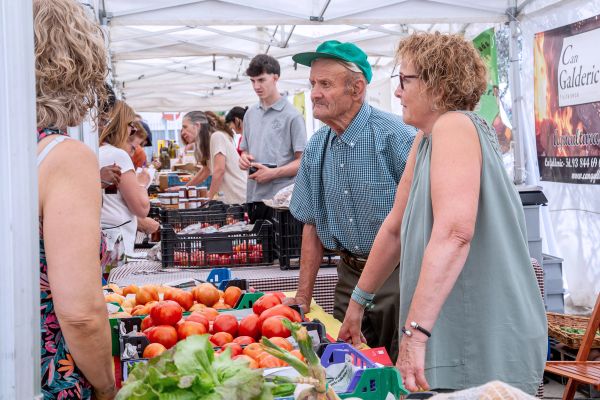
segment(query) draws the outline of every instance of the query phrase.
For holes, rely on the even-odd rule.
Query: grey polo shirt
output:
[[[249,107],[244,117],[243,123],[244,129],[240,149],[254,156],[255,162],[266,164],[274,164],[280,167],[288,164],[294,160],[294,152],[303,152],[307,141],[307,136],[303,117],[286,98],[282,97],[275,103],[269,107],[263,108],[260,103]],[[294,177],[277,178],[269,183],[259,184],[252,179],[248,179],[247,188],[247,202],[257,202],[267,199],[271,199],[278,191],[294,182]]]

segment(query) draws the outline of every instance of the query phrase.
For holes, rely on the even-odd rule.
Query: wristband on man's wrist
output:
[[[373,299],[374,301],[375,294],[366,292],[361,289],[356,285],[352,293],[351,298],[353,300],[357,303],[364,308],[368,310],[372,309],[374,306]]]

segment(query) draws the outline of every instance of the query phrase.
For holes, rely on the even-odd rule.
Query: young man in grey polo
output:
[[[301,157],[307,141],[307,136],[303,116],[278,92],[277,83],[280,73],[280,66],[277,59],[261,53],[253,58],[246,72],[259,99],[259,103],[248,108],[243,121],[243,136],[240,145],[241,154],[239,164],[241,169],[249,171],[247,191],[248,214],[251,222],[260,219],[267,219],[271,217],[271,209],[263,203],[263,199],[270,199],[281,189],[293,183],[299,167]]]

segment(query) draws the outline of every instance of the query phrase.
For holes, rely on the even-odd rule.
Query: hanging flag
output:
[[[476,112],[495,128],[502,153],[506,153],[510,151],[510,144],[512,140],[512,133],[509,121],[503,117],[505,114],[504,110],[500,111],[502,105],[499,98],[498,86],[499,84],[497,60],[497,51],[494,28],[490,28],[477,36],[473,41],[474,46],[479,52],[488,70],[488,84],[486,90],[481,98]]]

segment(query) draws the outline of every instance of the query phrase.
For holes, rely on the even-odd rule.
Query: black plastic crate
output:
[[[170,225],[177,232],[192,224],[201,224],[204,226],[214,226],[218,228],[228,224],[239,222],[244,220],[245,212],[245,206],[241,205],[228,205],[218,202],[214,203],[208,203],[201,208],[180,210],[178,209],[161,209],[160,214],[160,221],[161,225]]]
[[[162,226],[161,256],[162,256],[162,268],[211,268],[217,266],[237,266],[272,265],[274,259],[273,232],[273,224],[269,221],[258,220],[251,231],[243,232],[218,232],[207,234],[177,234],[171,225],[167,224]]]
[[[272,220],[274,228],[275,248],[275,255],[279,260],[280,268],[283,270],[299,268],[299,263],[295,264],[290,263],[292,259],[299,259],[301,253],[302,233],[304,224],[297,220],[288,209],[273,209],[272,216]],[[330,266],[334,264],[332,259],[335,255],[334,253],[326,250],[325,255],[327,262],[322,266]]]

